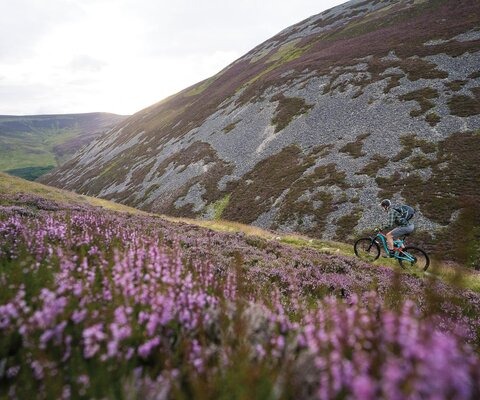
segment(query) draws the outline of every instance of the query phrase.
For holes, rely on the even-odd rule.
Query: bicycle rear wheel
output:
[[[403,259],[398,258],[398,262],[403,268],[414,269],[419,269],[425,271],[428,269],[430,262],[429,258],[425,251],[419,248],[413,246],[409,246],[404,248],[402,252],[400,253],[399,257],[403,257]],[[404,258],[409,258],[412,260],[407,260]]]
[[[360,238],[355,242],[354,247],[354,251],[357,257],[365,261],[371,262],[379,258],[380,253],[380,249],[378,244],[370,238]]]

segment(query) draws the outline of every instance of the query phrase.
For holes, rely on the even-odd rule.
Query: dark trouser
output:
[[[401,236],[412,233],[414,229],[414,224],[410,224],[406,226],[401,226],[394,228],[391,232],[393,239],[396,239]]]

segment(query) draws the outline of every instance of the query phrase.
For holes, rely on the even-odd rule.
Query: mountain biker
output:
[[[409,206],[405,205],[393,206],[389,199],[384,199],[380,204],[384,211],[388,213],[388,219],[387,224],[382,227],[381,230],[389,230],[386,234],[387,244],[391,258],[394,254],[394,249],[393,241],[401,236],[412,233],[414,229],[414,224],[409,220],[412,218],[415,211]]]

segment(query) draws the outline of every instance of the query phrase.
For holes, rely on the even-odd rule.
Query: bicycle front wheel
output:
[[[357,257],[365,261],[371,262],[379,258],[380,253],[380,249],[378,244],[370,238],[361,238],[356,241],[354,245],[354,251]]]
[[[413,246],[409,246],[404,248],[402,252],[399,255],[398,261],[400,265],[404,268],[413,269],[417,269],[425,271],[427,270],[430,264],[429,258],[425,251],[419,248]]]

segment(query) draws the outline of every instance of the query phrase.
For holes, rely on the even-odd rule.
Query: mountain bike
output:
[[[405,240],[408,235],[405,235],[400,238],[394,240],[394,253],[391,257],[397,260],[402,268],[413,268],[425,271],[427,270],[430,264],[430,260],[426,252],[418,247],[405,245]],[[354,245],[354,251],[357,257],[366,261],[372,262],[379,258],[380,254],[380,248],[384,249],[386,257],[390,257],[386,237],[382,232],[378,231],[375,235],[367,238],[361,238],[356,241]]]

